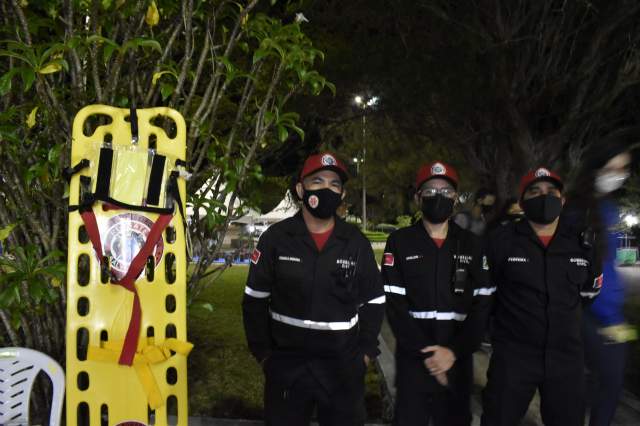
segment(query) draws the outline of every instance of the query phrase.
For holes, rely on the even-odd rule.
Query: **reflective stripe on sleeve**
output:
[[[399,287],[395,285],[385,285],[384,288],[384,292],[387,293],[391,293],[400,294],[404,296],[408,295],[407,294],[407,289],[403,287]]]
[[[377,297],[374,299],[369,300],[367,303],[371,303],[375,305],[380,305],[384,303],[387,298],[383,295],[379,297]]]
[[[601,293],[598,291],[581,291],[580,294],[580,296],[592,299]]]
[[[474,290],[473,291],[473,295],[476,296],[490,296],[494,293],[495,293],[498,288],[499,287],[481,287]]]
[[[328,322],[320,321],[316,321],[294,318],[271,311],[271,317],[276,321],[296,327],[305,328],[309,328],[313,330],[330,330],[334,331],[341,330],[349,330],[358,323],[358,313],[348,321]]]
[[[456,321],[463,321],[467,318],[467,314],[460,314],[456,312],[449,312],[427,311],[409,311],[409,316],[410,314],[413,318],[422,319],[433,319],[443,321],[455,320]]]
[[[257,299],[264,299],[272,295],[271,294],[271,293],[267,291],[261,291],[255,290],[248,286],[247,285],[244,289],[244,293],[248,296],[254,297]]]

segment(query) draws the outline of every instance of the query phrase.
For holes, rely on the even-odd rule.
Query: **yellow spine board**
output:
[[[178,415],[170,424],[188,425],[187,370],[186,356],[177,353],[165,361],[149,365],[165,403],[154,411],[149,407],[147,395],[134,366],[123,366],[115,363],[87,359],[87,348],[104,346],[104,339],[111,343],[123,340],[129,323],[133,294],[120,286],[102,283],[99,263],[90,241],[81,242],[81,228],[84,224],[77,210],[69,213],[66,352],[66,416],[68,425],[88,424],[93,425],[116,425],[126,420],[148,424],[163,425],[169,425],[168,416]],[[175,337],[179,341],[186,341],[186,256],[184,227],[178,210],[163,235],[164,253],[154,272],[154,278],[151,282],[144,274],[136,281],[142,312],[140,335],[138,341],[138,352],[148,344],[147,335],[154,335],[155,345],[162,346],[168,337]],[[95,145],[104,141],[110,133],[113,145],[131,145],[131,127],[128,121],[129,110],[100,105],[91,105],[80,110],[74,119],[71,160],[73,166],[85,157],[97,165],[98,159]],[[155,135],[158,152],[185,160],[186,126],[183,117],[176,111],[165,107],[137,110],[139,126],[139,147],[147,149],[150,135]],[[96,114],[110,116],[111,123],[99,126],[91,136],[85,136],[83,129],[88,118]],[[170,117],[174,121],[178,132],[173,139],[169,138],[162,128],[152,125],[151,120],[158,116]],[[79,205],[80,175],[88,175],[89,171],[85,170],[71,178],[69,205]],[[96,202],[93,208],[97,221],[105,220],[126,211],[122,210],[103,211],[101,202]],[[89,260],[89,278],[86,284],[79,282],[83,262]],[[166,281],[168,262],[175,265],[175,281],[171,284]],[[179,178],[178,183],[181,199],[186,200],[185,180]],[[154,213],[136,212],[154,222],[158,216]],[[175,242],[167,241],[167,232],[175,232]],[[176,261],[166,261],[171,253]]]

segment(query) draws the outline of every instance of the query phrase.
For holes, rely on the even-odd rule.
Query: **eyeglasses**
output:
[[[432,197],[438,194],[440,194],[448,198],[454,198],[456,194],[456,190],[449,187],[443,188],[425,188],[421,190],[421,196],[426,198],[427,197]]]

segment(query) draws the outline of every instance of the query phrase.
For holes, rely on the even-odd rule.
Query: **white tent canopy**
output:
[[[290,192],[288,190],[284,197],[276,207],[269,212],[263,214],[253,209],[249,208],[247,213],[238,219],[233,221],[233,223],[250,225],[262,223],[267,224],[272,224],[292,216],[297,213],[298,209],[297,204]],[[212,198],[211,191],[206,191],[213,186],[211,182],[207,182],[198,192],[200,193],[207,192],[206,199]],[[193,206],[188,202],[186,212],[187,217],[189,218],[194,215]],[[229,206],[231,194],[226,194],[224,205]],[[235,198],[233,208],[235,209],[240,206],[241,200]],[[200,206],[199,213],[201,216],[206,215],[206,209]],[[221,187],[224,188],[224,183]]]
[[[289,190],[285,195],[285,196],[275,208],[269,212],[258,217],[258,221],[270,223],[274,223],[295,215],[299,209],[296,202],[293,198]]]

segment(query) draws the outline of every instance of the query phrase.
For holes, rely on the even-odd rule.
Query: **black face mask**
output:
[[[322,188],[324,189],[312,190],[304,189],[303,202],[310,213],[314,216],[321,219],[325,219],[329,218],[335,214],[342,201],[342,193],[337,193],[328,188]]]
[[[527,218],[534,223],[545,224],[550,224],[561,214],[562,208],[562,203],[561,198],[549,194],[545,194],[521,201],[522,207]]]
[[[421,209],[424,217],[429,222],[438,224],[448,220],[453,211],[454,199],[446,197],[440,194],[436,194],[435,196],[427,197],[423,197]]]

